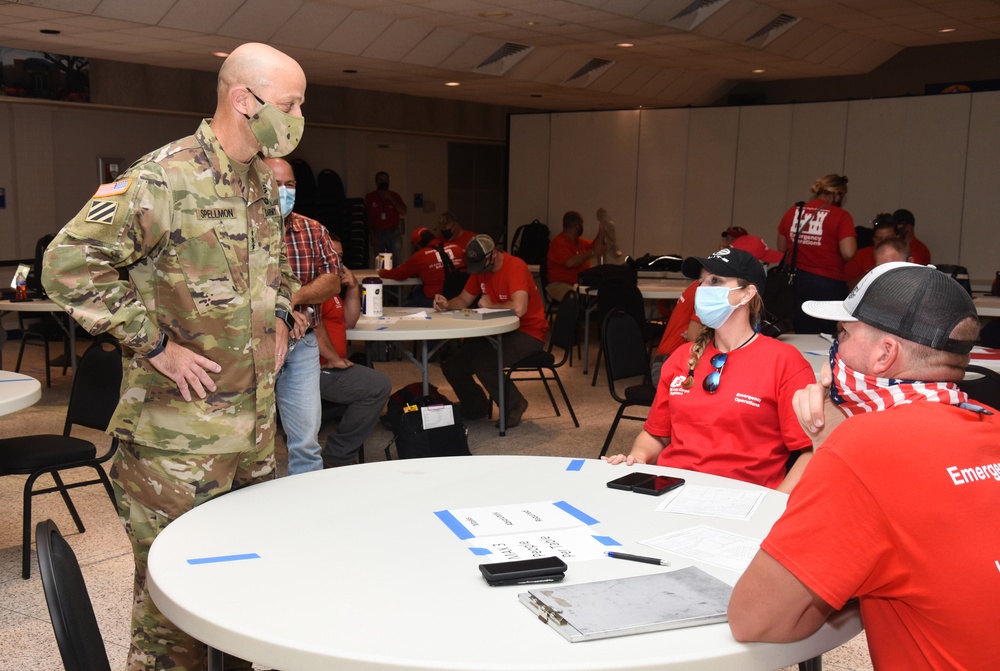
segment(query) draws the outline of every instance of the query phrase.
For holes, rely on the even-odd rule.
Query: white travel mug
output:
[[[379,253],[376,258],[377,260],[377,266],[379,270],[388,270],[392,269],[393,265],[392,258],[392,253],[385,252],[383,253]]]

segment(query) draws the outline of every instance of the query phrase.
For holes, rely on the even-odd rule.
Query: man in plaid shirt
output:
[[[282,158],[264,160],[273,173],[279,190],[281,211],[285,225],[286,254],[292,271],[303,285],[292,297],[295,325],[292,336],[297,339],[290,349],[276,382],[276,398],[280,419],[285,433],[288,453],[288,475],[323,469],[318,436],[321,424],[320,371],[319,349],[313,329],[320,321],[320,305],[340,292],[340,260],[327,231],[319,222],[292,212],[295,195],[295,178],[290,164]]]

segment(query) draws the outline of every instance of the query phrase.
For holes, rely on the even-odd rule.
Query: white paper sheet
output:
[[[747,567],[759,548],[760,541],[755,539],[703,525],[700,525],[639,542],[644,545],[673,553],[694,560],[708,563],[742,573]]]
[[[416,313],[408,314],[398,319],[402,320],[427,320],[431,319],[427,312],[422,310]]]
[[[369,317],[361,316],[358,320],[357,324],[364,324],[389,325],[396,323],[399,319],[395,317]]]
[[[678,490],[677,494],[662,502],[656,509],[661,512],[716,517],[731,519],[750,519],[765,497],[767,492],[693,485],[689,484]]]
[[[478,538],[487,536],[587,526],[585,522],[555,505],[553,501],[502,505],[491,507],[452,510],[448,511],[472,534]]]
[[[587,560],[602,558],[609,546],[599,540],[588,526],[550,531],[492,536],[468,540],[470,547],[483,549],[476,554],[485,562],[495,563],[549,556],[557,556],[567,562]]]
[[[421,408],[422,423],[424,430],[454,425],[453,405],[442,405],[440,406],[430,406]]]

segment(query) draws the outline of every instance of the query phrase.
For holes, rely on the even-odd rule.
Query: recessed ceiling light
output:
[[[542,96],[542,94],[534,93],[535,94],[530,94],[530,97],[537,98],[541,98]]]
[[[761,74],[766,72],[766,70],[765,69],[761,69],[757,68],[759,69],[754,69],[753,68],[752,73],[757,74]]]
[[[61,30],[51,29],[40,29],[40,33],[48,35],[57,35],[61,34]]]
[[[341,71],[345,74],[356,74],[358,71],[355,69],[345,69]]]
[[[229,52],[221,51],[213,51],[209,54],[220,58],[225,58],[229,56]]]
[[[628,42],[620,42],[615,44],[615,46],[619,47],[624,48],[634,47],[636,45],[634,43]]]
[[[531,26],[536,26],[540,25],[540,22],[536,21],[528,21],[527,20],[526,25]]]
[[[456,87],[461,85],[461,83],[452,81],[453,82],[447,82],[443,85],[450,87]]]
[[[939,33],[949,33],[954,32],[958,29],[954,28],[943,28],[938,30]]]
[[[506,11],[486,11],[478,13],[478,16],[484,18],[504,18],[512,16],[512,12]]]

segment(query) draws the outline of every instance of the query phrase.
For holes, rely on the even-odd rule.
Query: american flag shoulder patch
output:
[[[126,192],[131,182],[131,177],[114,182],[100,185],[93,197],[98,198],[122,194]]]
[[[86,222],[109,225],[113,223],[114,216],[119,203],[112,201],[92,200],[89,206],[87,215],[85,219]]]

